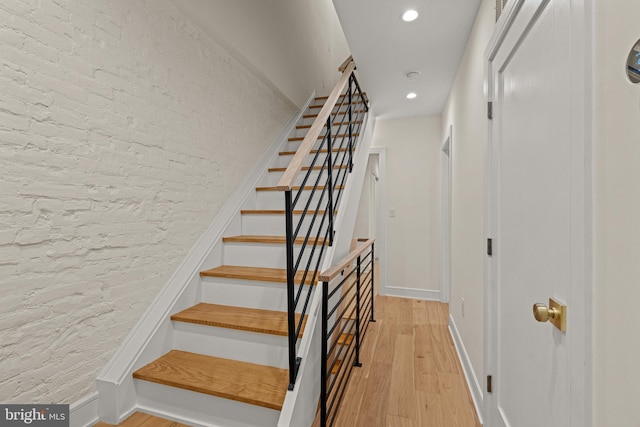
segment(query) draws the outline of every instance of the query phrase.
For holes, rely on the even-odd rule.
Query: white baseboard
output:
[[[454,320],[452,316],[449,316],[449,329],[460,361],[462,365],[464,374],[469,388],[480,423],[483,424],[483,392],[463,343]]]
[[[98,392],[93,392],[70,405],[70,427],[85,427],[93,425],[99,421]]]
[[[98,392],[93,392],[70,405],[70,427],[89,427],[94,425],[100,421],[99,416],[99,406],[98,402],[99,396]],[[157,411],[149,408],[136,406],[130,411],[123,415],[124,420],[137,411],[143,412],[152,415],[169,420],[171,420],[196,427],[204,427],[193,420],[185,418],[176,418],[175,415],[168,412]]]
[[[417,289],[401,287],[390,286],[386,286],[383,288],[381,288],[381,292],[383,292],[383,296],[387,296],[396,297],[417,299],[421,300],[436,301],[440,301],[440,290],[431,290]]]

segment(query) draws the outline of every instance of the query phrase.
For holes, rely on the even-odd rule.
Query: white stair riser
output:
[[[342,120],[334,122],[332,128],[332,134],[348,134],[348,126],[347,119],[345,119],[344,122]],[[305,137],[309,131],[311,127],[305,128],[296,129],[287,137]],[[324,136],[326,132],[326,124],[320,132],[320,136]],[[354,122],[353,127],[353,131],[355,132],[357,128],[358,124]]]
[[[286,234],[285,229],[285,216],[281,214],[270,214],[266,215],[242,215],[242,234],[247,235],[278,235],[282,236]],[[312,215],[309,214],[305,216],[301,230],[308,230],[312,221]],[[312,235],[316,236],[322,217],[318,216],[313,224]],[[295,228],[300,220],[300,215],[294,215],[293,222]],[[325,230],[328,223],[327,217],[324,228]],[[306,232],[301,232],[300,235],[306,235]]]
[[[283,191],[258,191],[256,195],[256,204],[258,209],[271,210],[283,210],[285,207],[285,197]],[[312,193],[310,190],[303,190],[299,200],[294,207],[294,210],[303,210]],[[309,210],[315,210],[321,197],[322,191],[321,189],[317,189],[313,194],[311,202],[309,206]],[[328,202],[328,190],[322,199],[322,202],[319,208],[324,210]],[[295,191],[293,194],[293,198],[297,197]],[[336,190],[334,194],[338,191]]]
[[[287,283],[265,282],[209,277],[204,277],[202,281],[202,302],[225,305],[280,311],[287,311]],[[304,286],[302,299],[305,299],[310,287]],[[303,304],[299,304],[295,311],[300,312]]]
[[[324,101],[322,102],[315,103],[311,105],[310,105],[308,109],[305,111],[305,115],[308,114],[319,114],[322,109],[324,105]],[[337,106],[336,104],[332,110],[334,112],[338,111],[339,107],[339,101]]]
[[[343,122],[336,122],[332,128],[332,136],[346,134],[348,135],[349,130],[347,124],[340,124]],[[307,134],[311,128],[300,128],[302,129],[297,129],[288,136],[288,138],[305,138]],[[280,149],[294,150],[301,144],[302,140],[295,141],[289,141]],[[326,126],[320,131],[319,136],[325,137],[326,132]],[[353,128],[353,132],[356,133],[358,128],[358,125],[354,123]],[[322,144],[322,139],[317,139],[315,144]],[[289,144],[289,148],[287,149],[287,144]]]
[[[324,105],[325,101],[323,101],[310,105],[304,113],[305,115],[312,114],[319,114],[322,109]],[[348,99],[339,98],[336,103],[336,104],[332,110],[335,114],[336,111],[346,111],[347,109]],[[352,97],[352,101],[354,104],[354,112],[358,106],[362,106],[362,102],[358,102],[357,94]]]
[[[290,163],[294,156],[292,155],[279,155],[274,164],[273,167],[287,167]],[[324,162],[326,157],[326,153],[320,153],[314,165],[322,166]],[[303,166],[310,166],[313,160],[313,157],[315,154],[307,156],[303,162]]]
[[[224,265],[249,266],[267,268],[286,268],[286,248],[284,244],[265,244],[253,243],[229,242],[224,245]],[[313,256],[311,256],[312,244],[310,241],[306,246],[302,255],[301,265],[306,266],[310,258],[312,262],[311,265],[315,269],[321,248],[321,246],[316,246]],[[295,245],[294,250],[294,256],[296,261],[300,255],[301,245]]]
[[[332,151],[332,163],[334,167],[343,163],[346,164],[348,160],[348,151]],[[287,167],[293,158],[293,153],[288,155],[278,155],[278,157],[275,161],[272,167]],[[320,152],[313,166],[324,166],[327,153],[325,152]],[[303,166],[311,166],[316,153],[314,153],[309,155],[304,159]],[[341,141],[338,141],[338,146],[333,146],[334,150],[339,148]],[[347,148],[347,141],[345,141],[342,148]],[[322,149],[327,148],[324,145]]]
[[[334,114],[332,116],[332,121],[337,122],[344,122],[348,121],[348,114]],[[312,125],[318,116],[311,117],[304,118],[297,124],[308,125]],[[305,112],[304,115],[317,115],[319,112],[319,110],[314,110],[310,112]],[[354,109],[352,113],[352,117],[355,121],[359,117],[356,109]],[[341,110],[341,113],[344,111],[345,110]]]
[[[209,395],[141,380],[134,380],[137,393],[137,405],[142,410],[158,413],[168,413],[177,419],[189,420],[188,424],[195,422],[205,426],[226,427],[276,427],[281,412],[275,410],[232,400]]]
[[[307,185],[314,185],[319,175],[322,174],[319,182],[325,182],[327,179],[327,173],[326,169],[324,170],[312,170],[309,175],[306,182]],[[279,182],[285,172],[278,171],[276,172],[269,172],[267,183],[268,186],[276,186]],[[307,174],[308,170],[302,170],[298,175],[294,181],[294,185],[301,185]],[[334,168],[334,178],[339,169]]]
[[[281,147],[279,151],[297,151],[301,145],[302,141],[288,141]],[[312,149],[318,149],[323,144],[326,148],[326,143],[321,140],[316,140],[314,144],[312,145]],[[306,129],[302,132],[296,136],[304,137],[306,134]]]
[[[242,361],[250,363],[286,368],[288,367],[288,344],[287,337],[276,335],[203,325],[174,321],[174,349],[212,356]]]

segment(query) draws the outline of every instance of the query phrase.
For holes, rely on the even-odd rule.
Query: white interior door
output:
[[[486,368],[491,377],[492,392],[486,394],[489,426],[504,427],[565,426],[586,427],[584,391],[574,389],[574,384],[584,384],[586,375],[584,346],[586,330],[584,293],[585,289],[587,217],[588,211],[585,201],[585,119],[583,70],[578,68],[581,62],[580,41],[576,44],[574,24],[579,21],[574,8],[577,2],[565,0],[527,0],[514,2],[505,11],[510,25],[505,25],[488,62],[489,96],[493,104],[493,118],[489,124],[488,179],[488,237],[492,239],[493,253],[487,260],[486,288],[487,293]],[[540,323],[533,318],[533,303],[548,303],[550,296],[568,305],[567,328],[564,333],[549,323]]]

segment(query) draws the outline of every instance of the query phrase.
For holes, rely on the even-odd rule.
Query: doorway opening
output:
[[[386,240],[387,227],[385,214],[387,201],[386,188],[386,147],[372,147],[370,151],[365,178],[363,184],[354,232],[354,238],[371,238],[375,239],[376,264],[378,271],[377,277],[380,279],[375,282],[376,294],[386,295],[387,273]]]

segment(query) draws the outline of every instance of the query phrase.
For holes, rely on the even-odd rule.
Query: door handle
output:
[[[546,322],[548,321],[561,331],[566,331],[566,318],[567,306],[552,298],[549,298],[549,307],[541,303],[537,303],[533,305],[533,314],[535,319],[539,322]]]

